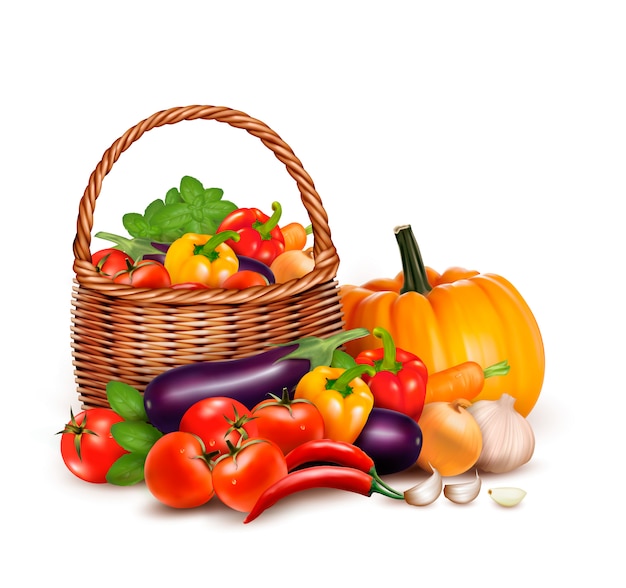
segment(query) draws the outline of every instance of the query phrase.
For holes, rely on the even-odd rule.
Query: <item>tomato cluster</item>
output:
[[[304,442],[324,438],[324,421],[318,409],[312,403],[289,400],[286,390],[282,398],[273,396],[261,402],[250,410],[238,400],[228,397],[212,397],[201,400],[190,407],[181,420],[178,430],[159,436],[146,453],[143,463],[143,478],[149,491],[157,500],[172,508],[193,508],[206,504],[215,496],[228,507],[241,512],[249,512],[264,491],[289,473],[285,454]],[[61,447],[63,460],[72,473],[84,480],[95,483],[108,482],[107,474],[118,459],[128,453],[113,437],[112,428],[125,420],[111,408],[86,409],[71,420],[62,432]]]

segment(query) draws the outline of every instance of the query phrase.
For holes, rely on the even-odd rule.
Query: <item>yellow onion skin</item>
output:
[[[474,466],[482,451],[482,434],[477,422],[467,409],[471,402],[464,399],[458,399],[452,402],[434,402],[426,404],[419,420],[419,424],[422,431],[422,448],[416,464],[425,471],[431,471],[431,466],[437,470],[442,476],[455,476],[466,472]]]

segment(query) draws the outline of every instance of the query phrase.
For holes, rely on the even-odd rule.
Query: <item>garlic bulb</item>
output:
[[[515,398],[507,394],[503,394],[498,400],[479,400],[467,408],[468,412],[474,417],[482,432],[483,444],[481,452],[475,466],[483,472],[502,473],[510,472],[528,462],[534,453],[535,443],[534,433],[529,422],[514,409]]]

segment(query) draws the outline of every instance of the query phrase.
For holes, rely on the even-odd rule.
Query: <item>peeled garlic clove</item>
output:
[[[450,500],[458,504],[465,504],[474,500],[479,494],[481,487],[481,480],[476,470],[476,476],[474,480],[465,483],[447,484],[444,486],[443,491],[444,495]]]
[[[436,500],[442,492],[443,484],[442,478],[439,472],[431,466],[432,474],[426,479],[404,492],[405,501],[409,504],[415,506],[425,506],[430,504]]]
[[[500,487],[498,488],[489,489],[488,492],[492,499],[501,506],[512,507],[520,503],[526,495],[526,491],[522,489],[514,487]]]

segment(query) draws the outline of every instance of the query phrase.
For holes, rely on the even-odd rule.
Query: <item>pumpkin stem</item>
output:
[[[404,282],[400,292],[401,294],[407,292],[413,291],[423,295],[427,294],[433,289],[428,281],[426,270],[418,245],[410,225],[402,225],[394,228],[396,239],[399,246],[402,263],[404,278]]]

